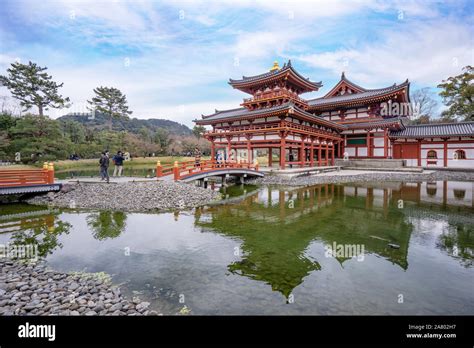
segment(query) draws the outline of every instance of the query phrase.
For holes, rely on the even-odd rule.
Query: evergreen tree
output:
[[[120,90],[112,87],[101,87],[103,86],[93,89],[95,95],[90,102],[89,100],[88,102],[94,110],[106,115],[108,118],[108,122],[109,130],[112,130],[112,122],[114,118],[128,117],[133,112],[128,110],[128,107],[126,97]]]
[[[205,126],[195,125],[192,130],[194,135],[198,138],[198,140],[203,136],[206,130]]]
[[[43,117],[43,111],[49,107],[56,108],[60,108],[67,107],[70,100],[68,97],[65,98],[58,93],[59,88],[63,86],[63,83],[58,84],[51,79],[53,78],[44,71],[48,70],[30,61],[28,64],[12,63],[10,68],[7,71],[9,76],[0,76],[0,83],[9,89],[14,98],[19,100],[21,106],[25,108],[25,111],[35,106],[38,107],[38,114]]]
[[[68,158],[71,150],[71,143],[69,139],[63,136],[60,126],[58,121],[49,118],[45,116],[37,116],[28,114],[17,119],[16,124],[9,131],[11,142],[10,146],[12,153],[20,152],[22,162],[32,162],[60,158]]]

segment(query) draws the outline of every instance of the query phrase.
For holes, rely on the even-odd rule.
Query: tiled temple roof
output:
[[[279,112],[292,109],[296,112],[306,117],[316,121],[320,124],[336,129],[340,129],[341,130],[346,128],[345,126],[332,121],[327,120],[319,116],[309,113],[295,105],[291,101],[281,105],[268,108],[264,108],[253,110],[249,110],[246,108],[240,108],[220,111],[216,110],[215,114],[207,115],[202,115],[202,120],[194,120],[194,122],[201,123],[213,123],[214,121],[238,119],[242,117],[246,118],[248,117],[255,116],[266,115],[270,113]]]
[[[403,83],[397,85],[395,84],[386,88],[366,90],[364,92],[341,95],[336,96],[332,97],[324,97],[308,100],[308,104],[311,109],[323,106],[329,106],[337,104],[341,104],[365,100],[382,96],[401,90],[409,86],[408,80]]]
[[[399,125],[401,129],[405,129],[406,126],[405,126],[403,122],[403,118],[397,117],[394,117],[385,119],[378,120],[374,120],[366,122],[356,122],[348,124],[345,124],[348,130],[355,129],[370,129],[384,127],[388,127],[395,124]]]
[[[291,64],[291,60],[289,60],[287,64],[286,62],[281,69],[276,70],[267,72],[262,74],[251,76],[242,76],[242,79],[229,79],[229,84],[236,88],[242,85],[247,85],[250,83],[256,83],[267,80],[267,79],[276,77],[283,76],[289,72],[291,72],[302,82],[309,87],[308,90],[317,90],[322,86],[322,82],[314,82],[309,80],[309,78],[305,78],[294,69]]]
[[[450,123],[436,124],[416,125],[408,126],[404,129],[399,131],[390,131],[390,137],[407,138],[439,137],[452,136],[474,136],[474,122],[462,122],[460,123]]]

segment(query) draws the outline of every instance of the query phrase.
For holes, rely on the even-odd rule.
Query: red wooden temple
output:
[[[317,90],[322,87],[322,82],[313,82],[299,74],[289,61],[280,68],[276,61],[269,72],[236,80],[230,78],[229,85],[252,96],[243,100],[240,108],[218,111],[194,121],[198,125],[210,126],[205,136],[211,143],[211,155],[214,159],[217,151],[222,154],[224,160],[253,162],[256,152],[267,152],[269,166],[273,165],[274,154],[278,156],[280,169],[289,166],[323,166],[334,165],[336,158],[346,157],[358,159],[381,159],[392,158],[407,159],[410,165],[462,165],[472,164],[467,160],[474,151],[473,135],[474,123],[459,124],[457,128],[442,125],[434,129],[431,125],[421,126],[406,126],[406,117],[411,114],[409,94],[409,81],[377,89],[366,89],[348,80],[343,72],[338,83],[325,95],[319,98],[306,100],[300,95]],[[431,156],[429,147],[438,142],[444,143],[444,161],[431,161],[425,158]],[[392,106],[398,106],[394,114],[390,113]],[[411,151],[411,146],[417,146],[416,151]],[[460,146],[463,152],[459,156]],[[411,158],[417,158],[414,164]],[[459,158],[465,160],[460,163]]]

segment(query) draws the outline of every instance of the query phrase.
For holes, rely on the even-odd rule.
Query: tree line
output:
[[[73,154],[83,158],[95,158],[104,150],[116,151],[120,150],[129,152],[136,157],[156,155],[185,155],[192,152],[195,146],[201,147],[204,153],[209,152],[209,145],[202,139],[203,127],[195,127],[189,135],[171,133],[166,129],[157,127],[151,128],[143,126],[138,130],[131,132],[124,129],[115,131],[112,126],[114,120],[128,120],[132,112],[129,108],[125,95],[117,88],[100,86],[93,90],[94,95],[88,102],[91,117],[102,117],[105,121],[106,127],[90,126],[67,118],[55,120],[45,115],[45,111],[51,109],[59,109],[71,106],[70,99],[61,95],[58,91],[64,84],[54,82],[51,75],[46,72],[47,68],[41,67],[31,61],[27,64],[12,63],[5,76],[0,76],[0,83],[9,89],[12,95],[19,103],[24,112],[34,107],[38,110],[37,114],[29,113],[19,116],[15,115],[14,111],[3,106],[0,115],[0,161],[19,161],[26,163],[48,160],[67,159]]]

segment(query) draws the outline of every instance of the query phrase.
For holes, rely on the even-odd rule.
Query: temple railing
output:
[[[307,101],[300,97],[298,95],[283,91],[278,91],[280,92],[275,92],[263,93],[257,96],[257,95],[254,96],[250,98],[244,98],[244,103],[258,102],[259,101],[276,98],[281,97],[287,98],[299,101],[305,104],[307,103]]]
[[[0,170],[0,188],[13,187],[32,186],[37,185],[41,185],[54,184],[54,168],[53,163],[49,163],[45,162],[42,169],[8,170]]]
[[[228,128],[224,129],[220,129],[210,130],[205,132],[206,135],[216,135],[236,133],[248,131],[271,130],[302,130],[306,132],[314,133],[315,136],[326,136],[335,138],[339,138],[339,136],[335,134],[329,132],[322,129],[304,125],[300,125],[295,123],[286,121],[281,121],[283,122],[269,124],[255,125],[241,126]]]

